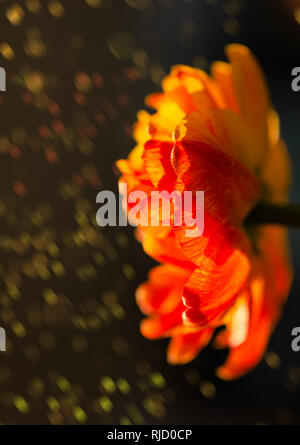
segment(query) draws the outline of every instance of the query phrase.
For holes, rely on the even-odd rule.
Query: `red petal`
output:
[[[146,169],[148,173],[150,179],[155,187],[161,190],[166,190],[171,191],[173,190],[176,177],[174,170],[171,163],[171,152],[173,147],[173,143],[151,140],[145,144],[144,149],[143,157]]]
[[[239,162],[228,156],[223,152],[204,143],[178,142],[173,150],[172,163],[178,178],[176,189],[180,190],[201,191],[205,191],[205,210],[217,221],[224,225],[234,225],[239,226],[252,207],[255,205],[260,195],[260,188],[257,180],[251,172]]]
[[[244,253],[236,249],[223,265],[217,265],[210,259],[206,257],[202,257],[202,262],[196,270],[194,271],[184,289],[183,296],[184,305],[188,308],[184,315],[184,322],[189,325],[204,326],[218,322],[225,311],[229,309],[233,302],[245,285],[249,274],[250,266],[248,258]]]

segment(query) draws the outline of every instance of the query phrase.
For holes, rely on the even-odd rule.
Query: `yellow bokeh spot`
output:
[[[83,423],[87,420],[87,416],[85,412],[79,406],[75,406],[73,410],[73,414],[75,418],[79,423]]]
[[[56,18],[61,18],[64,16],[65,12],[64,6],[59,2],[57,1],[51,1],[48,5],[48,9],[51,15],[52,15]]]
[[[60,406],[59,402],[53,397],[49,397],[47,400],[47,403],[49,407],[53,412],[54,410],[54,412],[59,410]]]
[[[267,353],[265,357],[265,360],[269,367],[275,370],[279,368],[281,364],[281,360],[279,356],[275,352],[271,351]]]
[[[9,60],[13,59],[15,55],[14,51],[11,46],[7,43],[4,42],[0,44],[0,52],[5,59]]]
[[[68,380],[64,377],[63,376],[59,376],[57,379],[57,386],[62,390],[60,391],[66,392],[70,391],[71,387],[71,385]]]
[[[122,378],[121,378],[117,381],[117,385],[120,391],[124,394],[129,394],[131,390],[130,386],[126,379]]]
[[[16,396],[14,399],[14,404],[16,407],[21,413],[26,414],[29,410],[29,406],[28,404],[22,396]]]
[[[108,397],[102,396],[104,397],[100,397],[99,402],[99,404],[104,411],[107,412],[111,412],[113,409],[113,405],[111,401]]]
[[[86,3],[90,6],[95,8],[101,6],[101,5],[103,1],[104,0],[86,0]]]
[[[27,0],[26,2],[26,6],[29,11],[34,14],[36,14],[40,12],[41,10],[41,4],[39,0]]]
[[[212,382],[208,381],[201,381],[199,389],[203,396],[209,399],[213,399],[216,397],[217,393],[216,387],[215,386]]]
[[[55,305],[57,303],[58,299],[57,295],[55,294],[53,290],[49,289],[45,289],[44,293],[44,297],[46,301],[49,305]]]
[[[13,330],[16,336],[21,338],[25,336],[26,334],[26,330],[25,328],[20,322],[16,321],[12,326],[12,330]]]
[[[7,19],[9,20],[12,25],[17,26],[21,23],[24,17],[24,11],[21,6],[17,4],[13,4],[8,10],[7,8],[6,15]]]
[[[114,393],[116,389],[116,386],[113,380],[108,376],[104,376],[101,380],[101,384],[106,391],[110,393]]]
[[[31,39],[24,43],[24,49],[27,55],[31,56],[29,57],[37,58],[41,57],[46,54],[47,50],[47,48],[45,44],[39,39]]]

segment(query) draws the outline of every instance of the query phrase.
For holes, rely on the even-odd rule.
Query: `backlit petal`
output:
[[[257,142],[253,147],[253,153],[256,159],[256,164],[259,168],[264,159],[268,148],[268,139],[267,116],[270,105],[270,101],[268,92],[263,73],[257,61],[249,49],[243,45],[235,44],[227,45],[226,52],[233,69],[233,83],[235,92],[242,115],[249,126]]]
[[[245,286],[250,270],[250,265],[248,257],[242,252],[237,249],[227,260],[224,264],[218,266],[209,258],[203,257],[202,263],[192,274],[184,289],[183,296],[184,303],[187,308],[184,315],[184,322],[189,325],[205,326],[219,321],[224,312],[227,311]]]

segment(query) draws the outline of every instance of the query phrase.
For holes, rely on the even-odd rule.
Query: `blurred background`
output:
[[[291,231],[295,270],[293,288],[282,319],[273,336],[264,361],[249,375],[235,382],[225,383],[214,377],[214,368],[224,361],[226,353],[207,348],[195,361],[183,367],[170,367],[165,360],[167,341],[150,342],[139,334],[139,322],[142,316],[135,304],[134,290],[144,280],[153,264],[135,240],[132,228],[98,228],[95,222],[97,193],[102,189],[118,191],[114,160],[126,156],[134,144],[130,131],[146,94],[159,90],[161,80],[174,64],[183,63],[207,69],[212,60],[224,58],[223,46],[230,42],[242,42],[253,50],[264,67],[275,105],[282,119],[282,132],[290,150],[294,169],[293,200],[300,202],[300,132],[299,128],[300,94],[291,90],[291,69],[300,65],[300,0],[0,0],[0,65],[7,71],[7,92],[0,95],[0,324],[7,332],[7,352],[0,353],[0,423],[9,424],[278,424],[300,423],[300,354],[291,350],[291,328],[300,325],[300,232]]]

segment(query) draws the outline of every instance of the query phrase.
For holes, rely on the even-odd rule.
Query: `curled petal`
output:
[[[210,259],[206,257],[202,257],[202,263],[192,274],[183,291],[183,298],[184,304],[187,308],[184,314],[184,324],[202,327],[211,324],[219,323],[220,319],[231,306],[246,284],[250,269],[250,265],[248,257],[241,250],[236,249],[223,265],[217,265]]]
[[[182,324],[182,320],[183,304],[181,298],[182,294],[182,290],[192,271],[170,265],[164,265],[154,268],[149,275],[149,280],[138,288],[136,295],[137,301],[142,311],[150,317],[142,321],[141,326],[141,333],[148,338],[155,339],[160,337],[174,335],[178,333],[182,333],[185,329]]]
[[[257,179],[249,170],[240,163],[227,155],[223,152],[205,143],[195,142],[196,143],[184,142],[177,142],[173,150],[172,159],[172,163],[178,178],[178,182],[174,189],[182,190],[197,191],[204,191],[205,195],[205,207],[206,211],[210,216],[223,225],[232,225],[239,226],[245,217],[260,197],[260,187]]]
[[[182,290],[192,271],[170,265],[161,265],[154,268],[150,271],[148,281],[140,286],[137,290],[136,295],[137,302],[142,312],[148,315],[161,315],[166,314],[174,310],[181,302]]]

